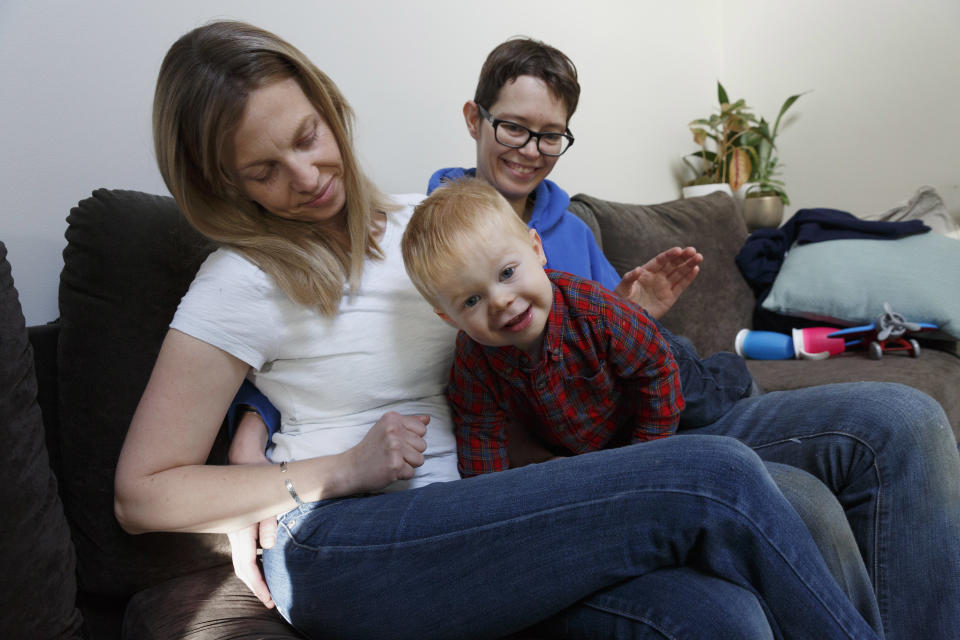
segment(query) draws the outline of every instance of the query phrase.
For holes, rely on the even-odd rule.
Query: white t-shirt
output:
[[[252,366],[248,377],[281,412],[281,429],[274,437],[268,455],[275,463],[338,453],[358,444],[371,426],[388,411],[431,416],[427,429],[425,461],[412,480],[393,483],[387,491],[457,479],[455,439],[444,391],[452,361],[455,330],[441,321],[413,287],[402,262],[400,239],[414,207],[423,195],[393,196],[405,209],[389,214],[381,246],[386,259],[366,262],[359,292],[352,299],[346,292],[338,314],[332,318],[290,300],[267,274],[232,249],[218,249],[206,259],[180,304],[170,326],[227,352]]]

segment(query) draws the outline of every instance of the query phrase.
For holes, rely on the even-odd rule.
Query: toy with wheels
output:
[[[846,347],[866,348],[869,359],[880,360],[886,352],[904,351],[913,357],[920,357],[920,347],[918,341],[907,336],[911,334],[938,329],[937,325],[928,323],[908,322],[901,314],[894,312],[888,303],[884,303],[884,311],[873,325],[854,327],[833,332],[827,337],[844,339]]]
[[[821,360],[855,349],[865,349],[870,359],[880,360],[885,352],[903,351],[914,357],[920,357],[920,344],[910,334],[938,329],[935,324],[906,321],[902,315],[893,311],[888,303],[884,303],[884,311],[874,324],[838,330],[832,327],[816,327],[792,330],[792,336],[774,332],[743,329],[736,335],[735,352],[745,358],[765,360],[788,359],[802,359]]]

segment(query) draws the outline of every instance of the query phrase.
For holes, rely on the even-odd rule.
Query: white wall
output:
[[[0,0],[0,194],[0,240],[6,243],[28,324],[46,322],[57,317],[56,294],[66,216],[71,206],[100,186],[166,193],[154,164],[149,122],[153,85],[162,55],[178,35],[212,18],[241,18],[275,31],[301,48],[337,81],[358,112],[358,145],[364,164],[384,189],[393,192],[423,191],[428,175],[439,166],[473,165],[473,148],[459,115],[463,100],[470,99],[483,58],[498,42],[517,33],[538,37],[565,50],[578,65],[584,94],[572,124],[577,146],[559,163],[553,177],[571,193],[584,192],[624,202],[657,202],[678,197],[679,156],[694,150],[685,124],[714,105],[716,78],[766,113],[773,113],[788,93],[815,88],[794,107],[798,116],[780,140],[791,194],[798,205],[882,208],[906,197],[917,184],[931,183],[956,202],[960,175],[956,119],[960,19],[957,0],[918,0],[911,3],[735,0],[632,1],[496,0],[471,4],[444,1],[202,0],[58,2],[54,0]]]
[[[231,17],[250,21],[282,35],[304,51],[337,81],[358,113],[358,146],[365,165],[382,187],[391,192],[423,192],[430,172],[444,165],[473,166],[474,151],[462,121],[461,106],[472,94],[482,61],[491,48],[511,35],[526,34],[551,42],[569,54],[581,69],[584,97],[571,125],[579,140],[573,150],[560,164],[554,175],[571,193],[585,191],[630,201],[668,200],[677,194],[669,162],[688,145],[684,122],[707,99],[719,52],[720,11],[715,0],[698,0],[667,7],[657,3],[537,0],[521,2],[498,0],[472,4],[443,1],[401,2],[167,0],[163,2],[10,0],[0,3],[0,123],[0,192],[4,195],[0,218],[0,240],[6,243],[28,323],[42,323],[57,317],[56,294],[68,209],[98,186],[167,193],[154,164],[149,124],[153,85],[163,53],[180,34],[214,17]],[[698,50],[676,44],[686,41],[703,42]]]
[[[779,0],[724,0],[724,59],[721,78],[730,93],[745,98],[763,114],[773,119],[786,96],[810,90],[791,108],[792,124],[782,130],[777,144],[786,165],[784,173],[792,203],[791,209],[826,206],[862,215],[882,211],[906,199],[920,184],[935,186],[956,219],[960,219],[960,4],[957,0]]]

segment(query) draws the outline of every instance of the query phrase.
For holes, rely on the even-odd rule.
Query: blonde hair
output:
[[[438,283],[449,277],[451,271],[461,267],[464,248],[483,242],[484,238],[494,235],[513,234],[525,240],[529,239],[529,230],[503,196],[485,181],[475,178],[465,178],[447,183],[436,190],[416,207],[403,235],[401,247],[406,270],[415,287],[428,302],[437,308],[439,296]]]
[[[346,282],[352,295],[359,287],[365,258],[382,258],[381,251],[372,234],[373,213],[398,208],[363,173],[354,154],[352,137],[353,111],[333,81],[309,61],[303,53],[274,34],[245,23],[220,20],[195,29],[178,39],[166,54],[159,73],[153,107],[154,142],[160,173],[188,221],[201,233],[220,244],[234,248],[264,270],[293,301],[317,308],[326,316],[337,313]],[[346,197],[346,223],[338,229],[329,224],[290,220],[270,214],[246,196],[233,180],[225,162],[232,136],[241,119],[250,93],[271,83],[292,77],[331,129],[342,156]]]

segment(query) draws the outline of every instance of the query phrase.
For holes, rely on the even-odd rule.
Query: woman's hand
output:
[[[228,534],[234,570],[236,575],[268,609],[275,606],[261,568],[257,560],[257,548],[270,549],[276,541],[277,517],[269,517],[259,522]],[[247,411],[240,419],[228,453],[228,459],[231,464],[259,464],[270,463],[264,454],[267,441],[267,430],[260,414],[254,411]]]
[[[268,609],[275,606],[261,568],[257,560],[257,553],[258,543],[261,548],[267,549],[272,547],[276,540],[277,520],[274,516],[240,530],[227,534],[231,547],[232,561],[236,575]]]
[[[397,480],[413,478],[416,468],[423,464],[426,445],[424,437],[430,418],[424,415],[407,415],[391,412],[386,414],[370,429],[361,442],[343,454],[346,458],[343,467],[345,473],[352,475],[337,493],[350,494],[378,490]],[[275,606],[257,558],[257,548],[270,549],[276,541],[277,517],[270,517],[228,535],[235,574],[268,609]],[[228,455],[231,464],[254,464],[267,462],[264,450],[266,439],[266,428],[259,414],[252,412],[244,415],[239,424]]]
[[[343,454],[349,458],[347,467],[353,475],[345,483],[351,489],[345,493],[360,493],[380,490],[396,480],[412,478],[417,467],[422,466],[424,459],[426,426],[431,419],[425,415],[404,415],[394,412],[388,412],[375,423],[360,442]]]
[[[630,300],[644,309],[655,319],[659,319],[665,315],[683,292],[698,275],[703,256],[692,247],[674,247],[661,253],[643,265],[635,268],[625,274],[613,293]]]

